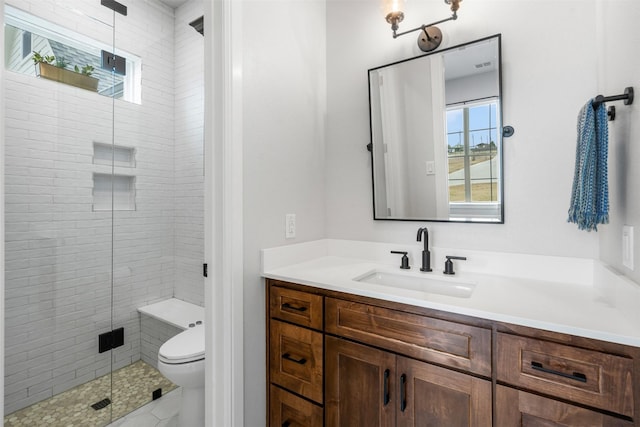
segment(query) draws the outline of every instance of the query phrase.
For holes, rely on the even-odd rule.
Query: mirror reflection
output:
[[[480,222],[503,223],[501,106],[500,36],[498,35],[433,53],[369,70],[369,77],[372,169],[375,219],[437,221]]]

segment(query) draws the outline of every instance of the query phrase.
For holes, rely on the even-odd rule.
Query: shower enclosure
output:
[[[5,180],[5,425],[105,425],[173,388],[154,368],[164,326],[142,319],[136,308],[172,297],[203,306],[204,300],[202,271],[203,249],[203,37],[188,24],[202,15],[202,0],[169,1],[151,0],[5,0],[5,71],[5,163],[2,168]]]

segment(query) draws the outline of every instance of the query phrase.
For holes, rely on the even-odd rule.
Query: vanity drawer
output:
[[[284,426],[293,427],[323,427],[323,409],[320,407],[310,402],[271,384],[270,389],[270,421],[269,425],[272,427],[280,427]]]
[[[610,354],[521,336],[499,333],[497,344],[497,375],[498,381],[601,409],[632,417],[634,416],[633,381],[633,360]]]
[[[625,420],[584,408],[507,387],[498,385],[496,389],[496,425],[502,427],[534,427],[557,426],[604,427],[634,427],[634,422]]]
[[[355,340],[422,360],[433,362],[479,374],[487,377],[491,377],[491,331],[487,329],[374,306],[331,298],[325,300],[326,332]]]
[[[271,382],[317,402],[322,404],[323,398],[323,337],[322,333],[275,320],[271,320],[270,333],[270,358],[269,362]]]
[[[275,286],[270,286],[270,311],[271,317],[280,319],[303,326],[318,330],[322,330],[323,324],[323,296]]]

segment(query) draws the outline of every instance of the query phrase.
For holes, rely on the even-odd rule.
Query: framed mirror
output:
[[[495,35],[458,46],[368,70],[370,110],[371,142],[368,146],[372,160],[374,220],[399,220],[503,223],[503,178],[501,92],[501,35]]]

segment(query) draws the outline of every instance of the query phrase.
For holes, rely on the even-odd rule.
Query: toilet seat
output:
[[[164,343],[160,348],[158,354],[159,360],[167,364],[182,364],[196,361],[204,359],[205,353],[205,346],[204,325],[199,325],[182,332],[173,337]]]

